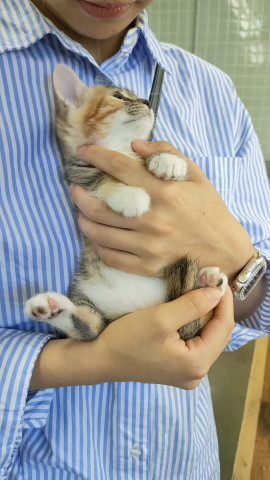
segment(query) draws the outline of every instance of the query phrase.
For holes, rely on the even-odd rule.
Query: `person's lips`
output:
[[[104,19],[108,19],[120,17],[122,15],[131,7],[132,3],[113,3],[109,4],[101,3],[97,3],[91,2],[87,0],[79,0],[79,2],[86,13],[98,18]]]

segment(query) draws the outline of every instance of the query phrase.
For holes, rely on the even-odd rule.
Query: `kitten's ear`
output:
[[[53,74],[53,83],[56,95],[60,100],[66,104],[72,104],[77,107],[81,106],[84,102],[85,94],[88,88],[70,68],[62,64],[58,64],[55,68]]]

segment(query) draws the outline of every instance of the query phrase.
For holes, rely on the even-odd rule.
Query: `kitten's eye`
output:
[[[115,92],[112,96],[115,98],[122,100],[125,100],[125,97],[119,92]]]

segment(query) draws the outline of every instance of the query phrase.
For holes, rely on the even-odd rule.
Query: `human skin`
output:
[[[34,368],[30,389],[35,389],[71,385],[100,383],[106,381],[137,381],[168,384],[182,388],[195,388],[228,342],[234,324],[232,295],[228,289],[216,308],[214,317],[203,330],[202,335],[185,343],[180,339],[176,329],[215,307],[220,299],[216,289],[202,289],[190,293],[173,302],[130,314],[110,324],[97,339],[89,343],[69,339],[51,340],[43,347]],[[196,193],[209,198],[203,208],[182,210],[180,187],[176,182],[162,182],[128,158],[103,149],[99,151],[100,157],[99,167],[105,169],[105,161],[114,174],[126,177],[127,183],[145,185],[146,178],[153,196],[151,210],[140,221],[124,219],[100,204],[79,186],[73,186],[72,198],[82,212],[79,216],[79,224],[82,230],[91,240],[95,249],[106,262],[124,270],[160,276],[164,267],[181,256],[183,247],[179,248],[180,238],[184,238],[181,226],[189,218],[189,233],[183,245],[187,247],[196,218],[192,215],[205,216],[211,223],[211,214],[216,207],[215,202],[220,203],[220,213],[226,222],[232,222],[230,215],[214,188],[198,168],[190,165],[194,174],[192,181],[184,183],[190,198]],[[34,4],[65,33],[85,47],[100,64],[119,50],[128,27],[142,9],[151,4],[152,0],[131,0],[129,9],[124,15],[117,18],[102,20],[85,13],[78,0],[33,0]],[[232,255],[225,246],[220,248],[221,259],[218,263],[228,274],[232,274],[252,256],[253,248],[247,233],[243,232],[242,227],[234,224],[235,229],[245,239],[241,249],[241,261],[235,267]],[[202,264],[209,265],[209,246],[216,242],[211,237],[212,228],[207,232],[202,227],[200,235],[189,244],[189,252],[200,258]],[[90,163],[98,162],[90,148],[82,158]],[[142,246],[146,239],[156,247],[149,249],[133,250],[134,245]],[[103,0],[102,5],[124,5],[126,0]],[[113,244],[104,246],[104,238],[112,229],[116,235],[111,236]],[[155,152],[161,148],[174,149],[166,143],[164,147],[160,143],[151,145]],[[149,153],[141,146],[134,144],[133,149],[143,155]],[[123,248],[123,239],[129,233],[128,249]],[[206,290],[217,294],[213,301],[205,294]],[[157,235],[160,243],[156,244]]]
[[[99,148],[97,154],[93,158],[94,147],[89,147],[83,159],[91,164],[97,156],[97,166],[114,176],[118,173],[121,162],[125,169],[123,179],[124,183],[145,187],[152,199],[150,210],[140,218],[127,219],[98,203],[97,199],[91,198],[83,188],[76,186],[72,192],[73,200],[81,212],[79,216],[79,224],[82,231],[91,241],[95,250],[108,265],[130,272],[154,276],[161,276],[165,267],[173,263],[188,253],[199,260],[201,266],[217,266],[228,275],[230,282],[254,254],[254,249],[248,234],[229,212],[218,193],[200,169],[193,163],[187,159],[189,166],[189,181],[180,183],[176,182],[163,182],[147,172],[144,167],[129,160],[122,155]],[[102,61],[119,49],[128,27],[142,9],[151,4],[152,0],[95,0],[96,4],[112,6],[122,6],[128,3],[128,11],[116,18],[98,18],[86,13],[81,4],[86,0],[34,0],[34,4],[72,38],[82,43],[93,55],[102,56]],[[144,146],[133,141],[133,150],[145,157],[158,152],[171,151],[183,155],[166,142],[153,142]]]
[[[191,292],[169,303],[135,312],[125,316],[113,322],[92,342],[87,342],[70,339],[52,340],[45,345],[38,358],[34,368],[30,386],[30,390],[73,385],[95,384],[116,381],[137,381],[147,383],[158,383],[185,389],[192,389],[199,385],[200,381],[207,373],[209,369],[231,338],[231,332],[234,325],[232,295],[229,286],[220,301],[220,293],[218,289],[208,287]],[[206,326],[200,336],[196,337],[185,342],[179,338],[177,331],[182,325],[203,315],[216,306],[213,318]]]
[[[134,150],[142,156],[147,157],[157,153],[170,152],[185,158],[188,165],[188,181],[183,182],[167,181],[159,179],[145,169],[142,163],[136,162],[121,154],[92,145],[79,148],[78,153],[82,159],[115,177],[123,183],[144,188],[151,195],[151,209],[140,217],[126,218],[100,203],[96,198],[92,197],[80,186],[71,187],[73,199],[81,211],[79,215],[79,225],[84,234],[90,238],[97,253],[111,266],[132,272],[152,276],[162,276],[164,268],[188,254],[198,259],[201,267],[217,265],[231,280],[255,253],[248,233],[230,213],[219,194],[198,166],[167,142],[149,142],[133,141],[132,145]]]
[[[142,164],[133,161],[124,155],[95,146],[81,147],[78,151],[79,156],[85,161],[103,170],[127,184],[143,187],[151,195],[151,209],[141,217],[128,219],[114,212],[89,194],[86,190],[76,184],[71,186],[72,199],[79,209],[78,220],[81,231],[90,239],[95,250],[105,263],[113,267],[129,272],[152,276],[161,277],[165,267],[187,254],[199,260],[201,266],[218,266],[226,274],[231,285],[239,272],[254,254],[255,250],[247,232],[235,218],[231,215],[219,194],[198,166],[167,142],[143,142],[136,140],[132,142],[133,149],[144,158],[156,153],[171,152],[185,158],[188,164],[189,178],[186,182],[167,182],[158,179],[144,168]],[[267,283],[264,278],[254,289],[245,302],[234,299],[234,315],[236,321],[241,321],[253,313],[264,299],[267,292]]]
[[[129,4],[129,8],[124,14],[114,18],[101,19],[86,13],[81,4],[81,0],[32,0],[32,3],[61,30],[74,40],[78,42],[86,48],[99,64],[116,53],[120,48],[126,32],[129,26],[139,13],[153,2],[153,0],[95,0],[94,4],[119,6]]]

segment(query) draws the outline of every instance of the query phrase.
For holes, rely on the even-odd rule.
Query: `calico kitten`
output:
[[[138,98],[129,90],[112,86],[103,86],[87,87],[67,66],[59,65],[54,69],[53,80],[57,101],[57,131],[64,151],[66,175],[69,182],[78,183],[115,211],[127,217],[139,216],[148,210],[150,205],[150,196],[142,188],[126,185],[100,170],[85,163],[77,157],[77,148],[83,144],[95,144],[127,155],[136,161],[142,162],[155,175],[166,180],[184,181],[187,177],[187,165],[184,159],[169,153],[157,154],[146,160],[139,157],[131,148],[131,142],[134,138],[147,139],[153,126],[154,116],[147,100]],[[146,277],[117,270],[104,264],[93,250],[88,239],[84,238],[84,252],[78,269],[74,275],[71,286],[66,296],[53,292],[41,293],[29,299],[26,304],[25,311],[26,315],[34,320],[47,321],[70,337],[87,340],[95,339],[109,322],[130,312],[172,300],[202,285],[218,286],[223,294],[227,284],[227,277],[216,267],[199,270],[197,261],[187,257],[166,269],[164,279]],[[184,341],[196,335],[211,317],[211,313],[179,329],[180,336]]]

